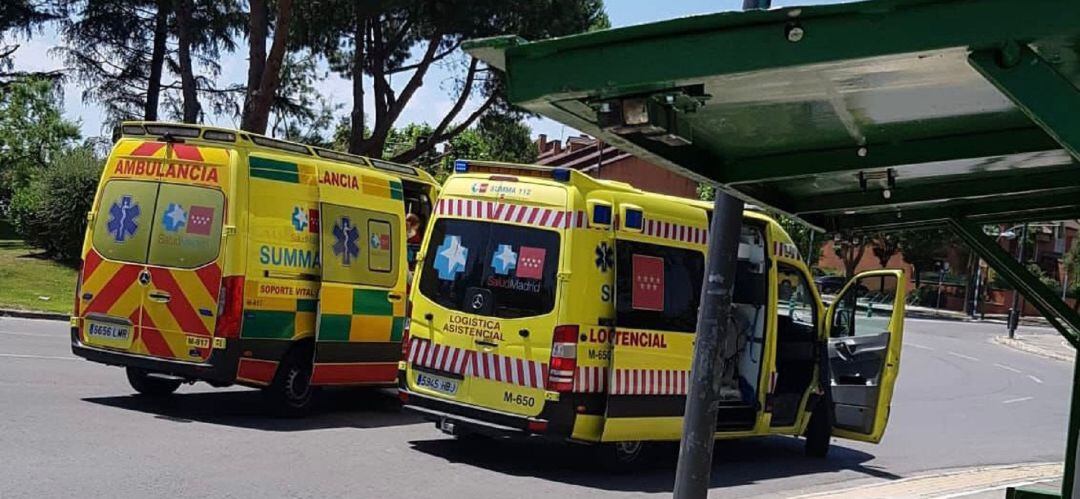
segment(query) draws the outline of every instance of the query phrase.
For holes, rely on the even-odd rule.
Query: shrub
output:
[[[17,232],[27,243],[44,251],[46,255],[60,261],[73,262],[79,258],[87,223],[86,214],[91,208],[97,184],[103,168],[103,161],[89,148],[81,147],[56,155],[50,165],[35,175],[28,185],[14,193],[10,210],[10,216]]]

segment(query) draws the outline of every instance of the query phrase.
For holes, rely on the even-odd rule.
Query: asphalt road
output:
[[[0,497],[290,496],[303,497],[601,497],[634,494],[669,494],[674,473],[673,452],[662,454],[655,470],[625,477],[594,471],[580,448],[452,440],[411,415],[400,413],[393,393],[374,391],[335,391],[325,395],[319,414],[304,420],[278,420],[260,416],[259,393],[249,389],[214,389],[202,384],[184,387],[171,399],[156,402],[132,396],[121,369],[89,363],[70,355],[65,323],[0,318]],[[713,474],[714,494],[726,497],[786,496],[926,473],[947,468],[1063,460],[1071,365],[1016,351],[990,342],[1003,326],[909,320],[892,417],[884,441],[878,446],[836,440],[829,460],[804,459],[801,440],[779,437],[717,443]]]

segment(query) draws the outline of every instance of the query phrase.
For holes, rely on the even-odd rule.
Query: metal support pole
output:
[[[974,289],[972,305],[970,316],[971,318],[975,318],[978,314],[980,299],[980,294],[982,291],[981,287],[982,281],[982,260],[977,258],[976,265],[977,269],[974,284],[973,282]]]
[[[1011,340],[1015,335],[1021,315],[1017,308],[1020,306],[1020,291],[1014,287],[1012,298],[1012,302],[1007,323],[1008,325],[1008,336]],[[1028,231],[1028,224],[1024,223],[1022,230],[1021,235],[1018,241],[1019,247],[1017,260],[1022,267],[1026,267],[1024,264],[1024,256]]]
[[[674,499],[690,499],[705,498],[709,489],[712,456],[715,439],[719,395],[717,378],[726,370],[723,361],[731,353],[723,351],[723,346],[729,343],[726,339],[735,332],[729,325],[733,289],[744,205],[743,201],[718,190],[715,194],[714,207],[709,232],[706,260],[706,276],[703,282],[695,336],[693,357],[674,490]]]

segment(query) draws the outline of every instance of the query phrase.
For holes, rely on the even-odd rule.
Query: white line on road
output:
[[[16,332],[0,331],[0,334],[7,335],[20,336],[43,337],[54,337],[58,335],[40,334],[20,332]]]
[[[906,345],[917,349],[928,350],[935,350],[931,347],[930,347],[918,344],[912,343],[907,343]]]
[[[1023,372],[1019,370],[1010,366],[998,363],[994,363],[995,366],[1000,368],[1011,372],[1019,374]]]
[[[971,361],[979,362],[979,359],[974,357],[962,354],[955,352],[949,351],[948,354],[953,356]]]
[[[1021,397],[1023,398],[1019,398],[1007,400],[1002,402],[1002,404],[1009,404],[1027,401],[1032,400],[1035,398],[1033,397]]]
[[[16,354],[12,354],[0,353],[0,357],[15,358],[36,359],[59,360],[80,360],[77,358],[72,356],[68,357],[60,356],[27,355]]]
[[[1028,378],[1032,380],[1034,382],[1040,384],[1044,383],[1043,382],[1041,379],[1033,375],[1028,375]]]

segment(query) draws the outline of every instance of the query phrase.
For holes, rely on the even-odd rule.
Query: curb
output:
[[[48,320],[61,321],[68,322],[70,319],[70,314],[65,314],[52,312],[32,311],[26,310],[6,309],[0,308],[0,317],[8,317],[29,319]]]
[[[1071,353],[1051,350],[1038,346],[1030,344],[1018,339],[1013,339],[1003,336],[996,336],[993,340],[995,343],[1021,351],[1047,358],[1067,362],[1072,362],[1075,357],[1075,352]]]

